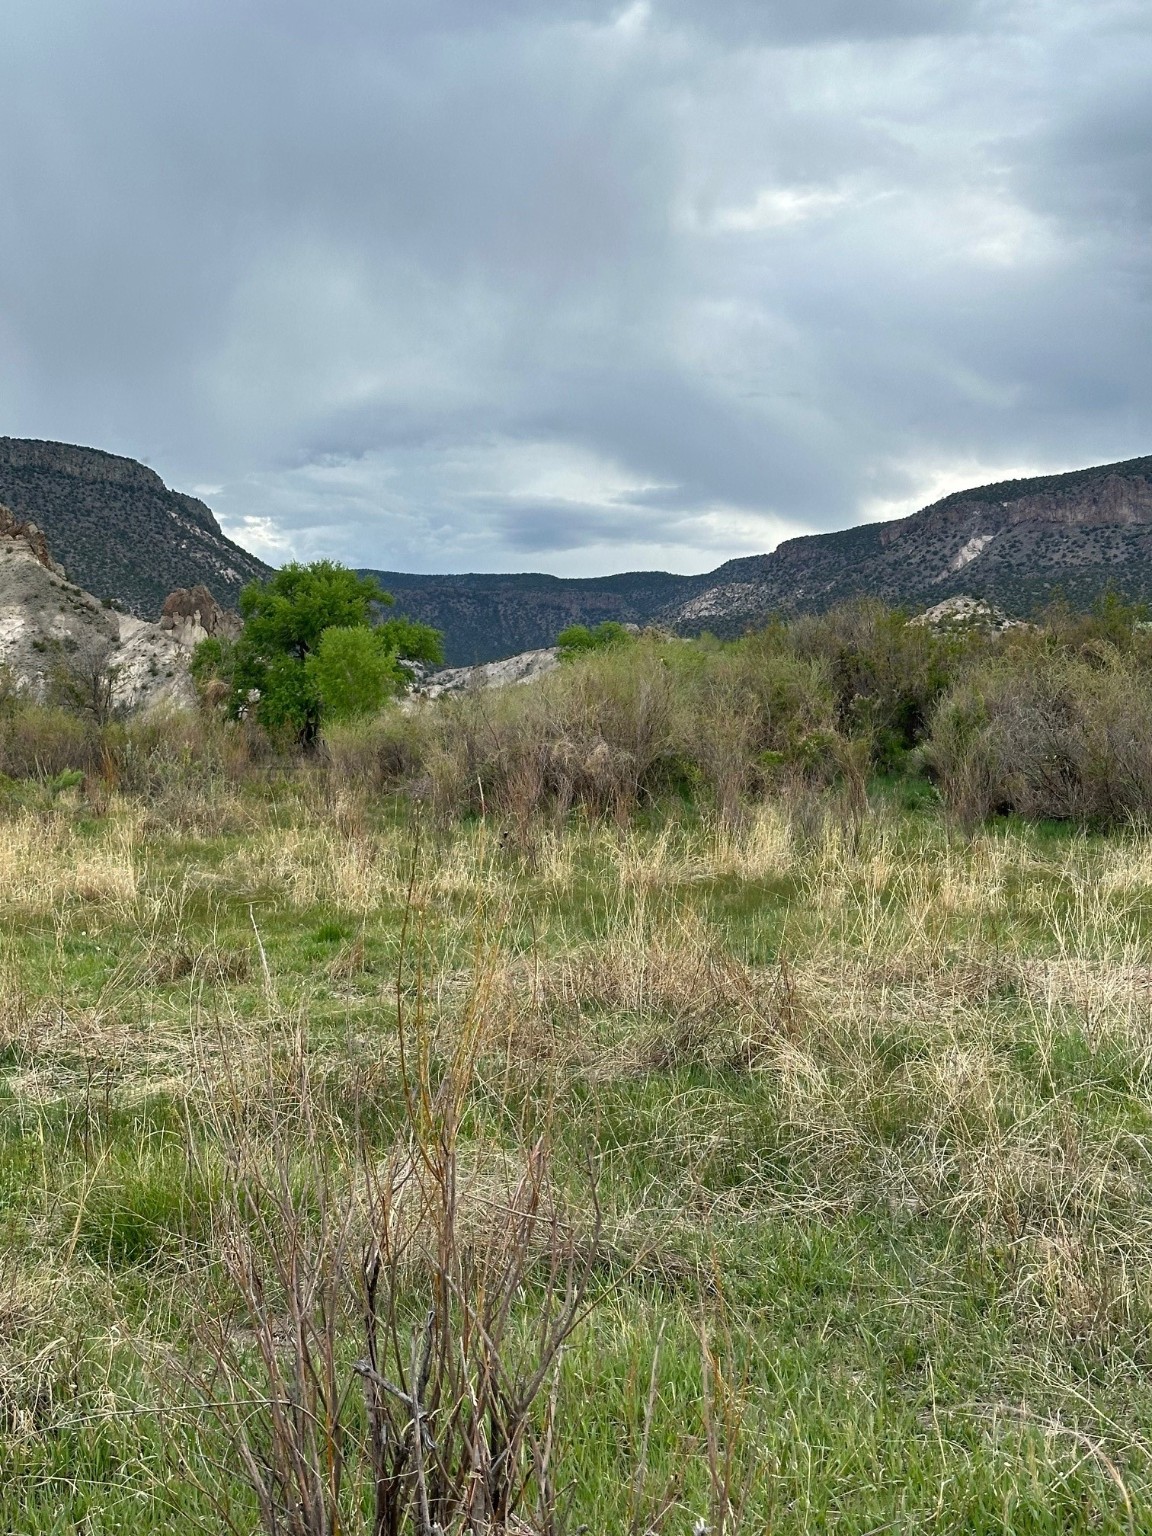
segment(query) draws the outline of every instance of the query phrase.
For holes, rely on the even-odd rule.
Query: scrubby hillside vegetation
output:
[[[488,1532],[1133,1531],[1152,1523],[1152,1098],[1148,1057],[1152,642],[1137,615],[1115,602],[1032,629],[934,628],[871,605],[770,628],[734,643],[613,635],[533,683],[401,704],[325,730],[314,748],[216,708],[107,721],[6,695],[0,709],[0,1213],[0,1527],[25,1532]]]
[[[146,778],[149,770],[130,743],[146,738],[162,760],[173,748],[210,759],[250,754],[287,772],[325,773],[335,782],[431,810],[440,822],[490,813],[521,829],[575,812],[623,821],[636,813],[717,813],[736,821],[750,806],[798,788],[832,790],[865,815],[870,781],[881,775],[911,797],[937,800],[946,816],[969,828],[987,817],[1012,813],[1099,828],[1124,824],[1152,812],[1152,630],[1138,610],[1110,596],[1086,616],[1054,607],[1038,625],[969,621],[929,623],[868,602],[769,626],[735,641],[685,640],[660,631],[630,633],[616,624],[564,632],[589,641],[560,647],[563,665],[523,686],[458,691],[328,725],[314,755],[320,715],[244,703],[248,683],[264,676],[229,658],[229,690],[218,690],[218,646],[197,668],[206,697],[199,716],[101,724],[90,712],[39,707],[11,688],[5,697],[0,771],[13,778],[114,766],[125,751]],[[398,624],[409,653],[419,653],[402,619],[365,632],[386,641]],[[307,665],[292,652],[294,689],[307,694]],[[411,629],[422,646],[434,644],[433,631]],[[355,588],[358,579],[331,567]]]
[[[154,471],[134,460],[95,449],[54,442],[0,437],[0,502],[45,533],[55,558],[62,562],[71,581],[101,600],[112,601],[141,618],[157,620],[166,597],[175,589],[206,585],[231,607],[245,583],[269,576],[269,566],[225,536],[212,512],[200,499],[169,489]]]
[[[946,815],[969,827],[997,813],[1063,819],[1094,827],[1117,825],[1152,812],[1152,635],[1137,610],[1108,598],[1088,617],[1051,609],[1042,625],[928,624],[868,602],[766,628],[735,642],[623,634],[610,646],[571,653],[567,665],[529,687],[467,694],[328,734],[330,771],[425,800],[442,817],[492,812],[521,827],[574,810],[618,819],[672,805],[713,810],[734,821],[750,806],[801,787],[832,790],[864,817],[870,779],[882,774],[902,783],[906,794],[938,799]]]
[[[991,484],[959,491],[904,518],[787,539],[768,554],[739,557],[706,574],[685,577],[647,571],[585,581],[537,575],[417,576],[375,572],[408,613],[443,630],[450,662],[477,662],[544,645],[564,624],[620,621],[662,625],[685,635],[707,631],[732,636],[776,613],[820,613],[865,595],[919,610],[960,594],[976,594],[1018,617],[1035,618],[1061,592],[1083,609],[1113,589],[1130,601],[1152,601],[1152,456],[1073,471]]]

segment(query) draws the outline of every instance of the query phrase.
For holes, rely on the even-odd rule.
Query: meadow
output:
[[[882,778],[786,787],[732,812],[672,799],[625,817],[584,812],[514,822],[490,810],[446,817],[356,781],[344,765],[183,776],[148,793],[69,775],[9,782],[0,829],[0,1528],[22,1533],[528,1531],[1079,1532],[1152,1530],[1152,966],[1148,963],[1152,837],[1134,824],[1105,831],[1007,818],[960,826],[925,782]]]
[[[228,717],[211,685],[199,710],[122,719],[38,704],[0,677],[0,1525],[18,1533],[232,1532],[284,1536],[633,1532],[1152,1531],[1152,1224],[1149,1219],[1152,825],[1152,634],[1141,614],[1108,598],[1089,616],[1055,608],[1037,626],[927,628],[871,603],[767,628],[736,642],[619,635],[532,685],[389,707],[304,745]]]

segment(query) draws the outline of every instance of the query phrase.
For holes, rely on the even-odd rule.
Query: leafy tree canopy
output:
[[[393,602],[374,579],[359,577],[354,571],[325,559],[308,565],[290,564],[276,572],[267,582],[252,582],[240,593],[239,608],[245,622],[244,639],[255,652],[265,655],[286,654],[303,661],[317,645],[324,630],[334,627],[367,627],[371,621],[372,604]]]
[[[332,627],[324,631],[315,650],[307,658],[305,664],[306,679],[319,699],[325,719],[347,720],[379,712],[386,699],[403,689],[404,676],[394,652],[386,647],[378,631],[362,627]]]
[[[315,740],[323,718],[345,718],[373,711],[405,686],[401,658],[435,663],[443,659],[440,632],[403,618],[391,618],[373,627],[374,609],[394,600],[373,581],[326,559],[309,565],[289,564],[264,582],[252,582],[240,593],[239,606],[246,625],[234,644],[212,638],[201,643],[193,657],[193,674],[203,687],[215,679],[227,686],[227,707],[234,718],[251,709],[265,728],[291,731],[306,746]]]
[[[431,626],[400,616],[387,618],[378,625],[375,632],[384,646],[398,657],[434,665],[443,664],[444,657],[442,633]]]

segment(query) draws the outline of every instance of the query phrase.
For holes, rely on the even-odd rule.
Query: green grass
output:
[[[410,871],[417,869],[401,992],[425,1017],[437,1074],[479,975],[485,1036],[464,1120],[467,1155],[484,1170],[547,1127],[566,1200],[583,1220],[592,1164],[607,1225],[598,1302],[562,1360],[556,1462],[573,1529],[688,1532],[698,1518],[729,1530],[1053,1533],[1152,1530],[1152,1058],[1143,952],[1152,897],[1152,842],[1134,833],[1089,838],[1005,823],[967,843],[947,831],[926,799],[884,789],[858,840],[830,814],[817,834],[793,827],[778,809],[730,835],[693,816],[618,832],[580,824],[510,854],[483,822],[421,836],[390,806],[363,805],[348,831],[298,784],[244,804],[244,830],[170,829],[126,801],[94,819],[80,805],[20,810],[0,826],[0,1528],[31,1533],[219,1530],[222,1496],[243,1528],[257,1529],[237,1458],[186,1379],[203,1315],[219,1304],[227,1124],[266,1138],[290,1119],[303,1070],[323,1114],[325,1157],[384,1156],[406,1115],[397,1072],[396,980]]]

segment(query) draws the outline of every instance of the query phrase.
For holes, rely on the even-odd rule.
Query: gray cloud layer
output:
[[[180,488],[201,487],[232,531],[265,554],[319,554],[408,569],[544,568],[573,573],[653,565],[699,570],[797,531],[894,514],[965,482],[1152,451],[1152,92],[1152,11],[1143,0],[556,0],[123,0],[9,0],[1,26],[8,66],[0,165],[0,431],[91,443],[145,458]]]

